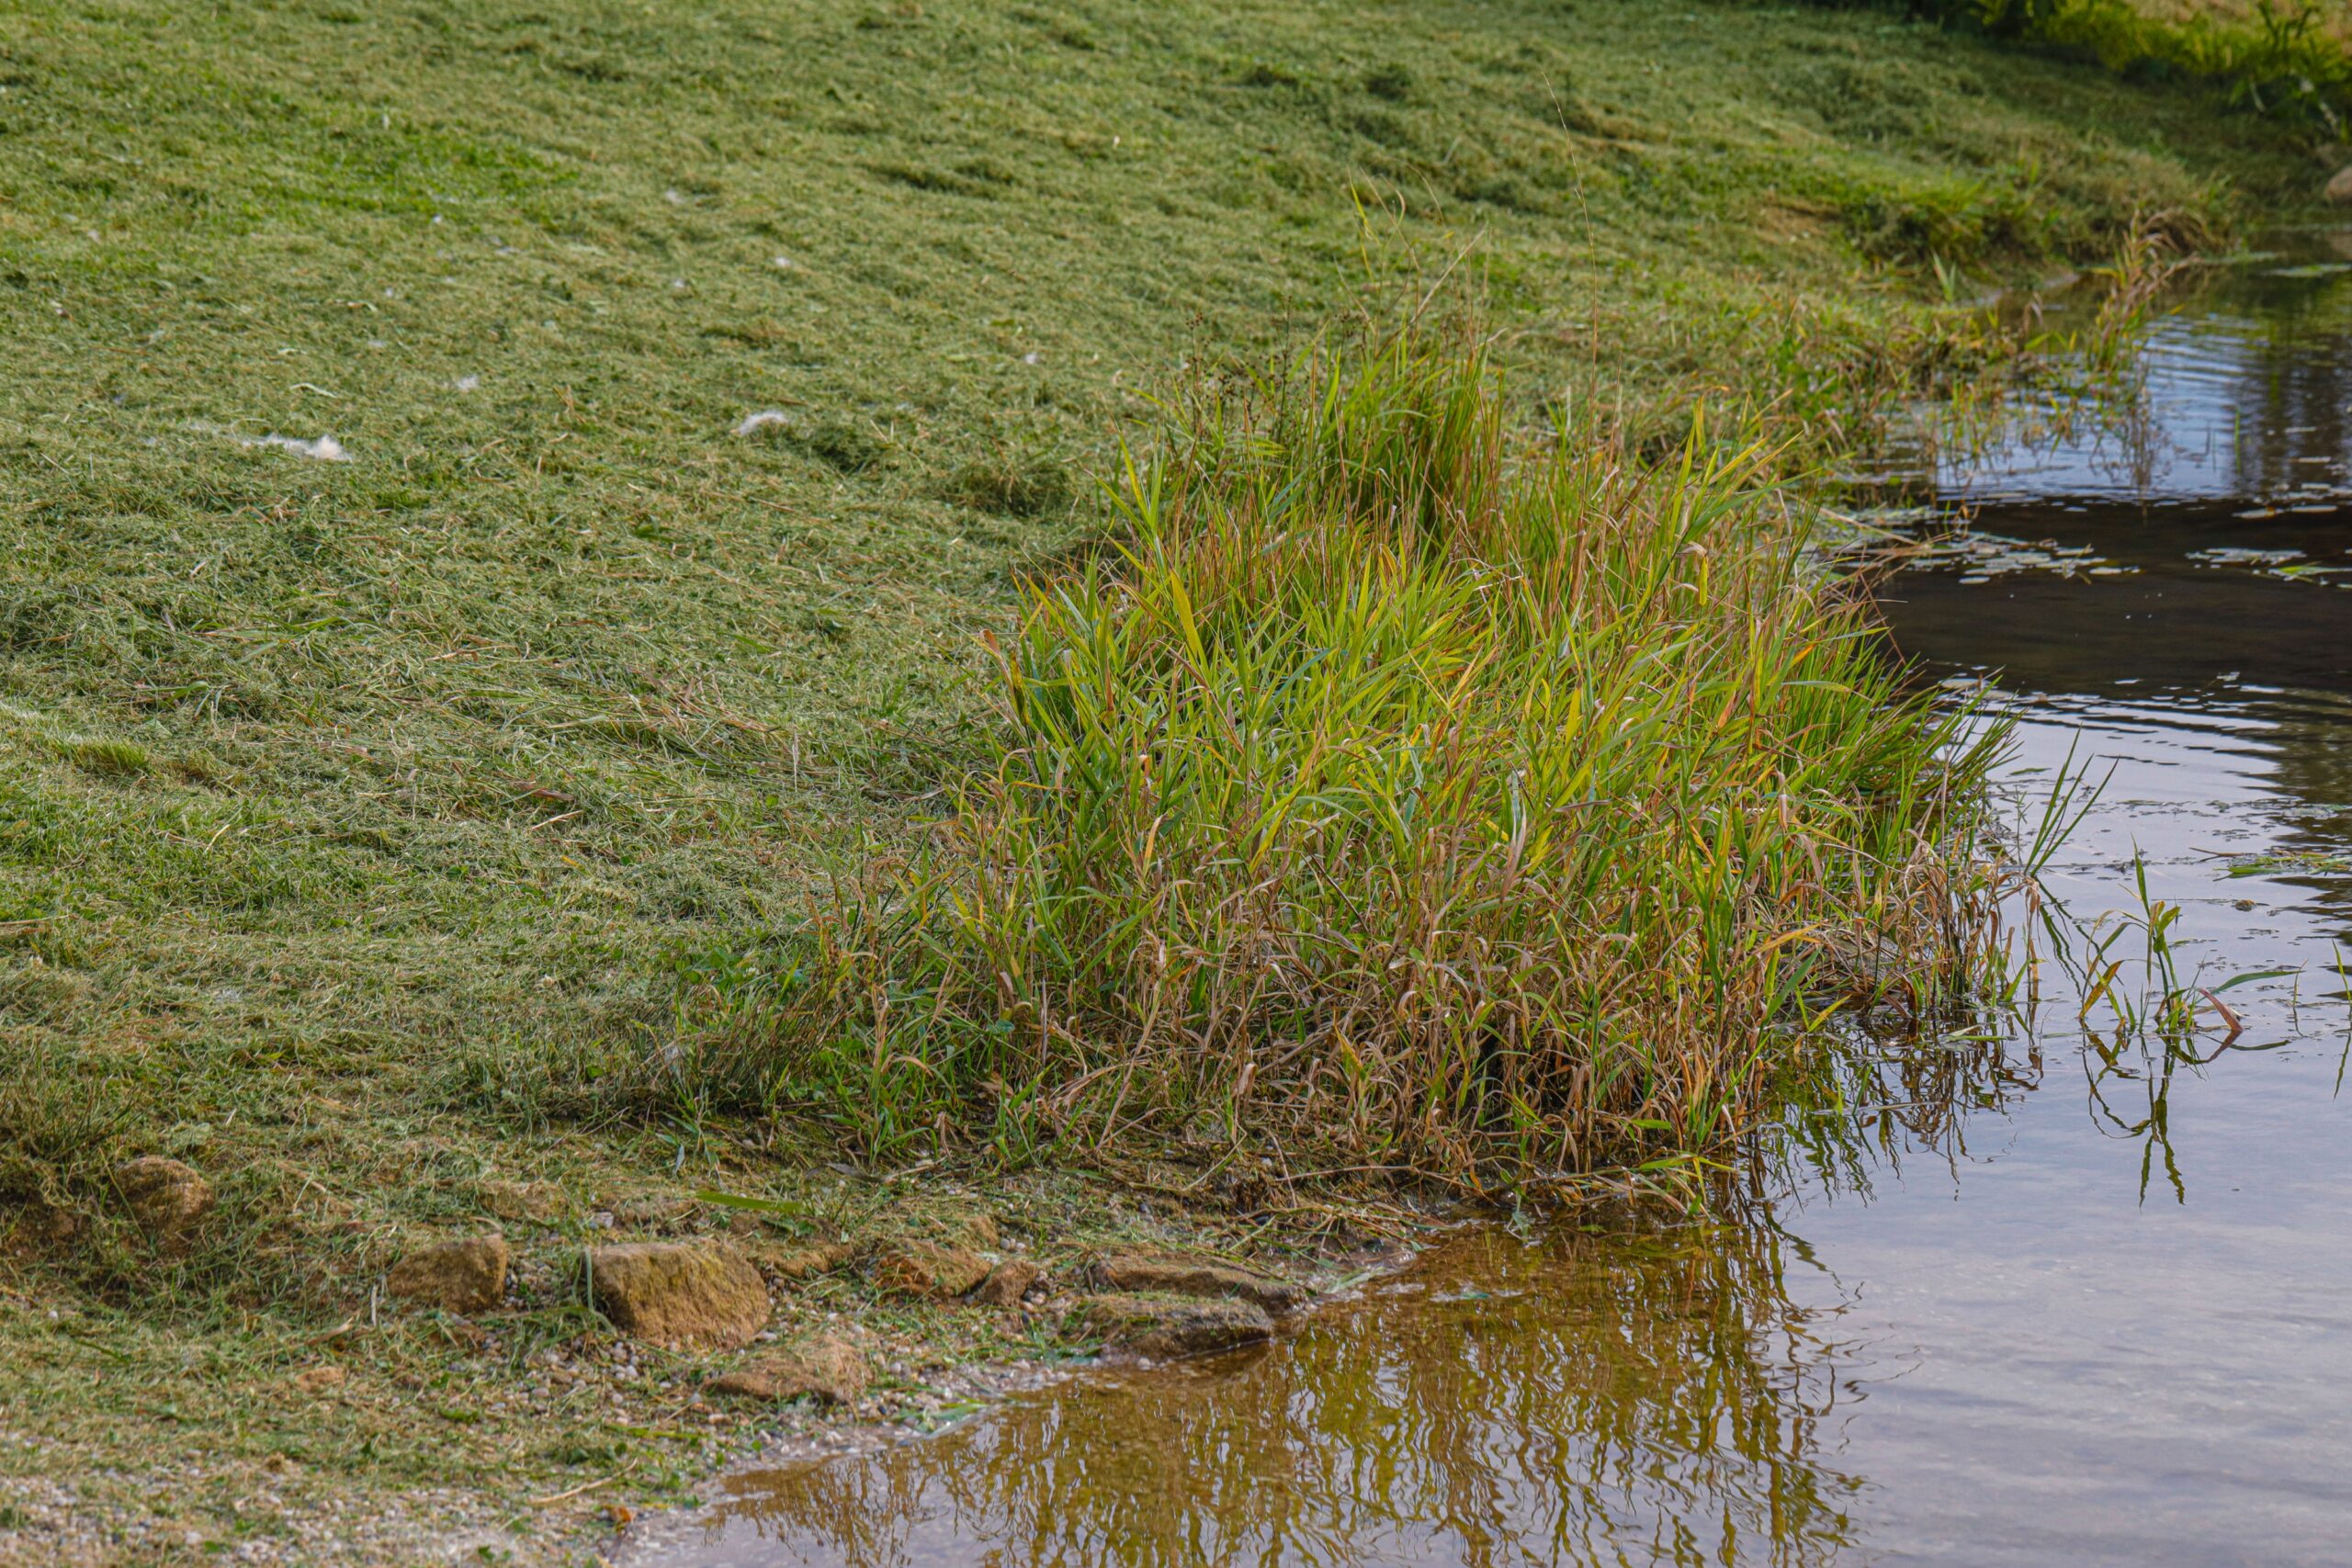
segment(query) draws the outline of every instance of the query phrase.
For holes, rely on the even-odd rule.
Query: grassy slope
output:
[[[454,1445],[519,1461],[502,1485],[542,1484],[572,1450],[523,1443],[507,1417],[422,1427],[391,1373],[322,1412],[247,1397],[300,1361],[309,1328],[358,1308],[400,1235],[478,1215],[486,1181],[545,1176],[582,1200],[689,1182],[728,1146],[708,1130],[659,1122],[548,1134],[594,1073],[656,1044],[687,959],[781,917],[825,863],[915,816],[969,713],[970,635],[1005,620],[1012,576],[1085,524],[1052,494],[1058,464],[1096,458],[1192,355],[1261,353],[1459,264],[1526,374],[1612,400],[1638,429],[1670,433],[1700,390],[1853,419],[1937,342],[1917,284],[1866,269],[1858,246],[1912,259],[1924,244],[1997,270],[2105,247],[2133,212],[2299,188],[2313,174],[2248,120],[1864,16],[1697,4],[828,5],[771,1],[673,17],[616,5],[292,4],[199,10],[140,0],[33,1],[0,20],[0,1179],[103,1212],[106,1161],[155,1148],[194,1158],[224,1188],[219,1244],[175,1269],[112,1242],[72,1279],[26,1263],[15,1300],[72,1302],[128,1371],[44,1417],[26,1413],[107,1361],[45,1329],[41,1304],[0,1315],[15,1421],[74,1441],[26,1460],[57,1471],[203,1444],[232,1466],[295,1446],[320,1474],[397,1486],[443,1472]],[[238,446],[225,431],[339,438],[345,465]],[[759,408],[790,419],[752,439],[729,429]],[[786,1179],[739,1153],[737,1184]]]

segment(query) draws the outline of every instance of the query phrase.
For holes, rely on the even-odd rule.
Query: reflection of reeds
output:
[[[2090,1118],[2107,1135],[2141,1142],[2143,1196],[2160,1171],[2177,1196],[2184,1189],[2170,1141],[2170,1095],[2177,1081],[2230,1055],[2275,1051],[2287,1042],[2249,1038],[2239,989],[2301,975],[2294,967],[2222,973],[2185,965],[2178,931],[2183,909],[2152,892],[2144,860],[2132,862],[2132,907],[2079,917],[2044,882],[2045,868],[2091,809],[2104,786],[2075,768],[2072,754],[2012,836],[2012,856],[1986,889],[1999,899],[1997,918],[1986,920],[1975,990],[1908,1013],[1887,1006],[1838,1021],[1846,1040],[1792,1056],[1775,1093],[1785,1112],[1749,1144],[1742,1201],[1811,1183],[1867,1192],[1878,1178],[1923,1155],[1955,1166],[1966,1156],[1969,1123],[1983,1112],[1997,1113],[2046,1081],[2046,1047],[2054,1034],[2079,1056]],[[2352,987],[2335,998],[2352,1003]]]
[[[2130,392],[2139,386],[2136,351],[2154,299],[2188,264],[2173,236],[2173,225],[2161,216],[2132,224],[2109,265],[2093,270],[2103,288],[2092,321],[2069,347],[2094,381],[2113,380],[2119,388]]]
[[[1846,1507],[1860,1483],[1823,1461],[1847,1390],[1834,1376],[1827,1323],[1789,1301],[1776,1237],[1752,1227],[1653,1224],[1618,1213],[1605,1235],[1563,1229],[1532,1247],[1503,1230],[1475,1233],[1425,1259],[1401,1284],[1316,1319],[1294,1338],[1252,1359],[1139,1378],[1117,1386],[1069,1385],[951,1437],[741,1489],[727,1528],[773,1538],[762,1560],[877,1568],[925,1562],[1001,1564],[1430,1562],[1826,1564],[1853,1543]]]
[[[2015,856],[1999,879],[2006,935],[1984,953],[1977,992],[1923,1020],[1857,1020],[1864,1043],[1816,1055],[1781,1088],[1791,1112],[1758,1148],[1758,1190],[1784,1187],[1799,1168],[1821,1179],[1867,1189],[1873,1167],[1895,1168],[1905,1155],[1927,1150],[1955,1160],[1963,1153],[1966,1122],[1973,1111],[1996,1109],[2042,1081],[2045,1010],[2054,1009],[2080,1055],[2091,1119],[2109,1135],[2141,1141],[2143,1197],[2159,1167],[2177,1197],[2184,1190],[2169,1137],[2170,1093],[2181,1071],[2198,1071],[2228,1054],[2275,1051],[2287,1042],[2250,1040],[2233,991],[2301,975],[2295,967],[2214,973],[2204,964],[2185,970],[2177,932],[2182,908],[2154,896],[2143,858],[2132,862],[2133,906],[2083,919],[2055,897],[2042,878],[2045,867],[2095,804],[2104,785],[2075,768],[2072,754],[2017,837]]]
[[[2151,895],[2144,861],[2135,855],[2132,865],[2136,909],[2107,912],[2088,922],[2078,921],[2038,886],[2034,890],[2041,929],[2069,987],[2084,1045],[2082,1057],[2092,1119],[2105,1133],[2142,1143],[2141,1189],[2143,1198],[2159,1164],[2177,1199],[2185,1199],[2185,1189],[2170,1140],[2170,1095],[2178,1072],[2202,1068],[2230,1053],[2267,1053],[2286,1042],[2245,1042],[2245,1021],[2226,995],[2244,986],[2296,976],[2296,969],[2268,969],[2210,976],[2202,965],[2184,976],[2175,931],[2182,913],[2179,907]],[[2136,1105],[2119,1104],[2120,1095],[2138,1100]]]
[[[2154,434],[2146,405],[2143,353],[2159,302],[2177,296],[2182,282],[2196,271],[2195,246],[2209,235],[2176,213],[2159,213],[2134,220],[2106,264],[2090,269],[2081,286],[2094,297],[2088,307],[2063,299],[2053,310],[2038,299],[1991,313],[1984,330],[2007,346],[1974,375],[1941,389],[1940,400],[1925,414],[1920,436],[1924,456],[1933,468],[1965,469],[1997,450],[2024,457],[2092,438],[2114,444],[2125,467],[2144,485],[2153,473]]]
[[[1744,1191],[1770,1194],[1805,1183],[1867,1195],[1883,1178],[1899,1175],[1906,1161],[1924,1156],[1955,1169],[1968,1156],[1971,1122],[1985,1113],[1996,1115],[2041,1082],[2044,1067],[2040,1043],[2009,1032],[2002,1008],[1984,1005],[1957,1015],[1917,1021],[1876,1020],[1851,1029],[1853,1037],[1837,1050],[1823,1049],[1782,1086],[1787,1110],[1782,1119],[1752,1143]]]

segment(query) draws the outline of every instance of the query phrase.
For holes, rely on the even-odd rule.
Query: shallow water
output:
[[[1864,1111],[1792,1117],[1768,1202],[1707,1224],[1601,1213],[1537,1235],[1476,1228],[1262,1350],[1158,1371],[1090,1374],[929,1439],[864,1459],[740,1476],[668,1562],[702,1564],[1594,1563],[2338,1564],[2352,1557],[2352,1104],[2336,1092],[2352,1033],[2334,944],[2352,945],[2352,515],[2335,499],[2352,447],[2352,250],[2324,235],[2210,281],[2153,332],[2138,416],[1939,473],[1944,495],[1978,504],[1978,531],[2017,541],[1940,552],[1887,586],[1895,638],[1931,680],[1996,682],[1992,701],[2019,721],[2015,776],[2028,792],[2071,759],[2107,776],[2106,789],[2046,880],[2079,918],[2132,907],[2135,855],[2154,897],[2182,906],[2181,962],[2204,978],[2303,965],[2226,993],[2245,1027],[2228,1045],[2214,1027],[2185,1049],[2085,1036],[2070,1009],[1874,1064]]]

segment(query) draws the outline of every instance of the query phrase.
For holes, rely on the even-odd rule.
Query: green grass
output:
[[[1712,3],[1248,4],[756,3],[716,13],[428,0],[396,7],[33,0],[0,18],[0,1154],[9,1287],[32,1303],[0,1325],[0,1372],[41,1361],[48,1303],[95,1312],[141,1372],[99,1388],[59,1360],[39,1451],[83,1471],[204,1445],[239,1463],[268,1451],[224,1393],[184,1427],[136,1392],[200,1352],[233,1390],[259,1343],[293,1345],[356,1314],[408,1238],[481,1223],[502,1183],[537,1179],[566,1193],[560,1218],[515,1237],[547,1280],[597,1207],[649,1191],[792,1190],[836,1136],[821,1121],[766,1133],[643,1091],[711,1003],[869,843],[900,855],[992,740],[982,632],[1013,632],[1024,581],[1112,521],[1090,479],[1187,381],[1282,361],[1330,323],[1389,319],[1436,287],[1483,310],[1527,422],[1608,431],[1635,460],[1679,452],[1702,401],[1813,462],[1871,439],[1891,404],[1998,351],[1950,299],[2112,253],[2147,213],[2219,223],[2276,209],[2322,174],[2279,127],[2168,92],[1871,16]],[[198,1163],[224,1194],[212,1240],[183,1259],[156,1258],[123,1230],[105,1172],[144,1151]],[[321,1444],[315,1463],[391,1490],[436,1477],[434,1443]],[[395,1421],[403,1377],[466,1377],[389,1333],[367,1418]],[[526,1474],[531,1448],[493,1421],[481,1438]],[[53,1211],[81,1217],[87,1246],[42,1244]],[[337,439],[340,463],[256,441]]]
[[[2095,61],[2110,71],[2143,81],[2182,82],[2212,91],[2230,107],[2269,116],[2333,142],[2340,142],[2352,113],[2352,53],[2346,49],[2346,7],[2330,0],[1906,0],[1904,10],[2043,49]]]
[[[1408,334],[1263,391],[1224,391],[1125,481],[1123,540],[1107,558],[1035,587],[1001,654],[990,759],[960,789],[940,848],[849,891],[695,1052],[702,1075],[738,1089],[733,1109],[829,1116],[876,1156],[950,1153],[949,1127],[1017,1159],[1197,1141],[1307,1167],[1427,1173],[1466,1183],[1713,1153],[1750,1124],[1813,1021],[1838,1007],[1958,994],[1970,977],[1982,765],[1999,735],[1962,751],[1951,721],[1905,697],[1853,599],[1803,566],[1804,525],[1742,454],[1646,470],[1574,426],[1532,440],[1511,430],[1479,355]]]

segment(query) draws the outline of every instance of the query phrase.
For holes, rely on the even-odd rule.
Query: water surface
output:
[[[2029,793],[2071,759],[2108,784],[2047,881],[2079,918],[2137,906],[2136,863],[2154,897],[2181,906],[2182,964],[2206,979],[2299,965],[2303,971],[2227,991],[2245,1029],[2174,1043],[2085,1032],[2070,1006],[1936,1042],[1888,1041],[1858,1072],[1856,1109],[1793,1117],[1753,1210],[1702,1224],[1601,1212],[1541,1233],[1468,1229],[1397,1277],[1313,1315],[1272,1348],[1169,1370],[1091,1373],[928,1440],[865,1458],[738,1476],[667,1562],[701,1564],[1453,1563],[2335,1565],[2352,1557],[2352,1108],[2336,1091],[2351,1034],[2334,959],[2352,919],[2352,531],[2339,499],[2352,446],[2352,272],[2335,238],[2313,235],[2203,283],[2154,330],[2130,414],[1940,466],[1940,493],[1974,510],[1973,532],[1886,587],[1895,639],[1929,681],[1984,682],[2019,725],[2013,778]]]

